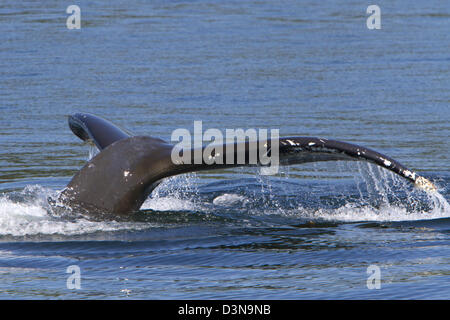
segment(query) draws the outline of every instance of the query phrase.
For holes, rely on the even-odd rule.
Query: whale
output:
[[[215,161],[208,161],[203,158],[192,163],[174,161],[172,156],[175,145],[157,137],[138,135],[134,135],[102,117],[88,113],[76,113],[68,117],[69,128],[82,141],[94,144],[100,151],[86,163],[72,178],[68,184],[60,193],[60,198],[66,205],[91,213],[103,213],[117,215],[129,215],[139,210],[143,203],[161,181],[172,176],[186,173],[244,166],[265,166],[259,156],[256,162],[250,159],[253,151],[259,151],[262,144],[270,151],[272,146],[278,146],[279,165],[284,166],[322,161],[366,161],[384,168],[402,177],[426,192],[434,192],[436,188],[431,181],[393,159],[372,149],[350,143],[323,138],[295,136],[272,138],[256,144],[249,141],[226,143],[222,145],[223,149],[232,151],[219,153],[213,148],[208,149],[204,146],[180,149],[180,154],[201,152],[201,154],[210,152]]]

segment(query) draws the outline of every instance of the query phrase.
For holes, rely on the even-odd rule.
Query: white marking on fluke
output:
[[[384,165],[387,166],[391,166],[392,162],[391,164],[391,161],[381,158],[384,160]]]
[[[291,140],[287,140],[289,139],[285,140],[291,144],[289,145],[296,145],[296,143]]]
[[[414,180],[416,180],[416,173],[414,172],[412,172],[408,170],[404,170],[403,172],[405,176]]]

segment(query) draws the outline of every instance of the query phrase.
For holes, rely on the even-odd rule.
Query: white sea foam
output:
[[[17,197],[23,197],[23,201],[13,200],[4,195],[0,197],[0,236],[14,236],[47,235],[78,235],[91,233],[100,231],[105,232],[123,230],[137,230],[149,228],[150,224],[129,222],[103,221],[90,221],[84,218],[78,218],[73,220],[69,220],[52,216],[49,210],[49,205],[46,200],[48,196],[54,195],[53,191],[37,186],[28,186]]]
[[[388,221],[411,221],[437,219],[450,217],[450,205],[441,194],[436,193],[429,195],[430,206],[430,210],[422,211],[411,211],[404,207],[387,203],[377,208],[368,205],[363,206],[353,203],[348,203],[336,209],[324,209],[320,208],[315,210],[307,209],[300,206],[298,209],[289,211],[289,215],[295,214],[306,218],[327,220],[332,221],[355,222],[362,221],[375,221],[379,222]]]
[[[331,210],[319,209],[313,212],[305,212],[300,209],[303,214],[308,217],[327,220],[348,222],[369,221],[403,221],[426,220],[450,217],[450,212],[446,211],[434,210],[430,212],[416,212],[412,213],[407,211],[405,208],[393,206],[384,206],[380,208],[364,207],[358,207],[352,204],[347,204],[337,209]]]
[[[218,196],[213,200],[213,204],[215,205],[224,206],[233,206],[237,204],[242,204],[244,205],[250,201],[245,197],[241,195],[235,194],[231,194],[225,193],[225,194]]]
[[[174,196],[168,196],[166,197],[152,197],[146,200],[140,209],[144,210],[165,211],[179,211],[188,210],[186,211],[194,210],[198,208],[195,203],[188,199],[181,199]]]
[[[185,211],[202,210],[202,204],[197,201],[197,195],[195,182],[195,174],[191,173],[192,174],[185,174],[171,177],[162,181],[154,191],[152,192],[150,197],[145,201],[141,207],[142,210],[169,211]]]

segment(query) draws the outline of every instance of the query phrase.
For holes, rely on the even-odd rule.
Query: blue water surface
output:
[[[23,1],[1,0],[0,11],[0,299],[450,299],[450,144],[450,2],[436,0],[402,1],[377,1],[381,11],[381,30],[369,30],[366,26],[368,1],[205,1],[121,1],[75,1],[81,10],[81,30],[66,28],[68,2],[55,1]],[[281,135],[317,136],[360,144],[386,154],[435,182],[440,192],[429,196],[384,170],[368,164],[342,162],[307,164],[283,168],[277,176],[262,176],[257,169],[231,169],[178,176],[163,182],[144,204],[140,212],[124,219],[105,220],[54,211],[48,199],[54,199],[89,158],[88,148],[67,127],[67,116],[76,112],[90,112],[109,119],[134,133],[168,139],[177,127],[192,130],[194,121],[202,120],[204,129],[249,128],[279,129]],[[73,289],[68,266],[77,266],[80,271],[80,288]],[[370,267],[375,266],[380,272],[380,289],[372,289]]]

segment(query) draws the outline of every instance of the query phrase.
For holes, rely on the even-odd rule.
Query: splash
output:
[[[348,183],[338,184],[342,180],[331,179],[328,188],[322,188],[320,183],[316,184],[311,183],[326,179],[333,175],[333,170],[314,167],[315,172],[307,173],[314,179],[308,180],[289,177],[289,173],[276,178],[251,174],[244,180],[220,180],[220,192],[212,188],[195,174],[180,175],[164,180],[154,191],[144,204],[141,209],[162,212],[187,211],[201,215],[231,214],[235,212],[235,221],[241,221],[246,215],[248,220],[257,215],[298,217],[315,220],[329,220],[347,222],[370,221],[408,221],[446,218],[450,217],[450,206],[445,197],[439,192],[427,193],[419,190],[403,179],[377,166],[365,163],[354,162],[347,164],[338,164],[334,176],[340,179],[344,176],[349,179]],[[58,192],[38,186],[27,186],[24,190],[0,195],[0,236],[79,235],[91,234],[96,232],[135,231],[161,226],[148,221],[95,221],[88,217],[77,215],[68,208],[63,208],[63,214],[55,210],[54,201],[48,199],[58,199]],[[253,181],[246,186],[244,181]]]
[[[444,196],[438,192],[425,192],[414,187],[411,183],[387,170],[373,164],[362,162],[351,162],[339,161],[330,166],[327,162],[325,170],[318,164],[313,165],[313,172],[309,172],[315,182],[328,179],[330,175],[337,179],[330,180],[328,188],[312,185],[307,181],[295,178],[297,183],[293,184],[288,169],[276,178],[257,174],[258,170],[252,170],[254,179],[257,183],[238,193],[227,191],[234,190],[235,183],[231,183],[229,188],[225,187],[222,195],[212,191],[206,198],[201,199],[197,186],[199,178],[194,174],[174,177],[164,181],[144,204],[143,208],[159,211],[195,211],[203,213],[220,212],[220,210],[231,210],[251,216],[275,215],[324,220],[331,220],[347,222],[366,221],[403,221],[436,219],[450,217],[450,206]],[[349,180],[343,189],[335,184],[344,178]],[[279,196],[286,192],[286,197]],[[221,182],[226,185],[225,179]]]
[[[341,204],[333,208],[306,208],[301,204],[294,210],[288,210],[288,215],[296,214],[308,218],[348,222],[367,221],[413,221],[446,218],[450,217],[450,205],[434,184],[433,192],[427,192],[422,188],[418,188],[392,172],[376,165],[365,162],[339,162],[337,166],[341,175],[350,174],[355,182],[356,191],[354,195],[336,195],[336,199],[342,198]]]
[[[198,199],[198,191],[196,183],[196,177],[195,173],[185,174],[171,177],[162,181],[143,204],[141,208],[143,210],[166,211],[189,211],[202,210],[202,206]]]
[[[0,196],[0,236],[15,236],[13,237],[44,235],[63,235],[67,236],[88,234],[96,232],[105,232],[125,230],[140,230],[151,227],[149,224],[136,223],[132,222],[100,221],[90,221],[88,218],[78,217],[74,219],[69,219],[54,214],[48,199],[52,198],[56,199],[56,192],[39,186],[27,186],[21,192]]]

